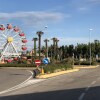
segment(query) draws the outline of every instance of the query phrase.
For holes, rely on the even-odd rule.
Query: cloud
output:
[[[89,9],[86,7],[81,7],[77,9],[80,11],[87,11]]]
[[[69,15],[66,15],[62,13],[56,12],[42,12],[36,11],[38,12],[33,11],[31,12],[23,12],[9,13],[0,13],[0,20],[1,22],[5,20],[18,20],[22,22],[26,25],[35,25],[43,23],[45,23],[49,22],[49,23],[53,22],[57,22],[62,20],[66,17],[69,17]]]
[[[78,11],[85,13],[83,12],[87,12],[91,10],[91,12],[93,8],[94,10],[94,7],[100,6],[100,0],[79,0],[81,1],[77,0],[78,1],[75,3]]]

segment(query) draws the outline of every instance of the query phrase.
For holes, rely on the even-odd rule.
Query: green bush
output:
[[[90,61],[74,61],[74,65],[90,65]],[[92,60],[91,65],[96,65],[97,64],[94,60],[93,62]]]
[[[100,63],[100,60],[97,60],[98,63]]]
[[[79,64],[82,65],[90,65],[90,62],[88,61],[83,61]]]
[[[64,64],[50,64],[44,67],[44,72],[47,73],[52,73],[58,70],[59,71],[63,70],[72,69],[73,68],[72,65]]]
[[[72,58],[68,58],[64,59],[60,62],[62,63],[65,64],[63,63],[69,64],[73,64],[73,62]]]
[[[79,64],[83,65],[90,65],[90,61],[84,61]],[[96,65],[96,62],[92,61],[91,64],[92,65]]]
[[[80,65],[80,61],[74,61],[74,65]]]
[[[16,64],[12,63],[9,63],[5,64],[0,64],[0,67],[36,67],[36,65],[32,64]]]

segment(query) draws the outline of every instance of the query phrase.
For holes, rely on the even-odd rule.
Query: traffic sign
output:
[[[41,63],[41,62],[38,58],[37,60],[36,58],[35,63],[37,66],[38,67]]]
[[[48,64],[49,62],[50,61],[46,58],[44,58],[43,61],[44,64]]]

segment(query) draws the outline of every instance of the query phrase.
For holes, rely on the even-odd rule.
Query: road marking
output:
[[[31,76],[23,82],[17,85],[6,90],[0,92],[0,94],[2,94],[13,91],[14,90],[21,88],[22,86],[23,85],[32,78],[33,73],[31,72],[33,71],[30,71],[26,70],[31,73]]]
[[[87,92],[90,88],[92,86],[88,86],[85,90]]]
[[[93,85],[97,82],[95,81],[94,81],[90,84]]]
[[[85,94],[86,93],[82,93],[78,99],[78,100],[82,100]]]
[[[87,92],[91,87],[93,85],[97,82],[95,81],[94,81],[89,85],[91,86],[88,86],[85,90],[85,92]],[[82,93],[78,99],[79,100],[83,100],[84,97],[86,93],[83,93]]]

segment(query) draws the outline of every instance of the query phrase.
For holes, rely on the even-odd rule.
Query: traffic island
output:
[[[70,70],[62,71],[54,73],[47,74],[41,75],[36,76],[36,78],[45,78],[43,79],[48,78],[55,77],[56,76],[69,73],[79,71],[79,69],[72,69]]]

